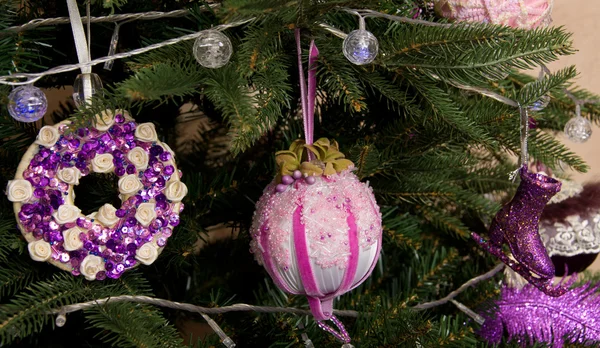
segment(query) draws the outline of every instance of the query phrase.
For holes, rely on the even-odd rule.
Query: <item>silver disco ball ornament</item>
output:
[[[204,30],[196,40],[193,47],[193,52],[194,56],[201,66],[208,68],[220,68],[228,63],[232,54],[233,50],[232,44],[230,40],[226,35],[219,31],[213,30]]]

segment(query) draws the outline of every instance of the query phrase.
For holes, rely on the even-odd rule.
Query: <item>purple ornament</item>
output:
[[[554,266],[541,240],[538,230],[539,220],[542,212],[547,203],[561,188],[561,182],[547,176],[528,172],[527,166],[523,166],[520,170],[521,182],[512,200],[501,209],[492,221],[489,232],[491,240],[487,241],[474,232],[471,237],[486,250],[498,258],[531,283],[546,294],[554,296],[560,296],[566,292],[566,288],[559,287],[553,287],[552,282],[555,272]],[[502,243],[507,243],[516,262],[506,256],[502,250]]]
[[[282,184],[278,184],[276,187],[276,191],[280,193],[285,191],[287,189],[287,185]]]
[[[305,178],[307,184],[311,185],[315,184],[316,180],[316,177],[314,176],[308,176],[307,178],[306,176],[306,180]]]
[[[295,180],[297,180],[301,178],[302,178],[302,174],[300,170],[295,170],[292,175]]]

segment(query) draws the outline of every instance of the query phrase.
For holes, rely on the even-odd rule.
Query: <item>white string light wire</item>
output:
[[[0,84],[13,85],[23,85],[30,84],[37,81],[45,76],[67,72],[82,68],[83,67],[89,67],[112,60],[126,58],[145,53],[153,50],[197,38],[204,33],[201,31],[168,40],[141,48],[126,52],[116,54],[111,56],[107,56],[95,59],[87,63],[71,64],[58,66],[43,72],[37,73],[18,73],[0,77]],[[216,26],[210,29],[221,31],[226,29],[243,25],[255,20],[253,18],[248,19],[220,25]],[[16,79],[26,79],[23,81],[10,81]]]
[[[97,17],[82,17],[83,22],[87,23],[89,18],[91,23],[104,23],[119,22],[127,20],[152,20],[166,18],[176,18],[185,16],[189,14],[189,10],[184,9],[167,12],[162,12],[154,11],[138,13],[118,14]],[[70,23],[69,17],[56,17],[58,18],[35,19],[28,22],[22,25],[9,27],[3,30],[5,32],[22,32],[44,26],[51,26]],[[214,8],[219,5],[213,4],[209,7]]]

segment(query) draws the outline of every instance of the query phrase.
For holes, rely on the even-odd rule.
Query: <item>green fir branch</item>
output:
[[[569,80],[573,79],[577,74],[574,65],[559,71],[534,82],[529,83],[519,90],[519,94],[517,98],[521,105],[527,106],[538,100],[541,97],[549,93],[554,93],[563,89],[570,87]]]
[[[151,67],[139,69],[134,76],[120,83],[117,88],[117,93],[125,96],[134,101],[152,101],[165,102],[176,97],[180,98],[193,95],[199,90],[203,74],[197,63],[180,64],[160,63],[153,64]]]
[[[18,253],[22,253],[25,248],[26,243],[20,238],[17,231],[15,227],[15,218],[12,214],[7,216],[0,219],[0,262],[4,262],[8,259],[10,254],[15,252]]]
[[[92,307],[89,309],[85,310],[86,320],[90,325],[103,330],[96,335],[104,342],[113,347],[162,347],[169,348],[184,347],[182,340],[176,329],[165,320],[159,310],[147,305],[123,302],[119,303],[109,303],[104,305]],[[136,322],[136,326],[131,324]]]
[[[382,44],[383,48],[387,53],[380,63],[389,67],[420,68],[425,72],[445,78],[470,83],[482,81],[481,76],[497,76],[503,73],[508,73],[512,69],[529,69],[556,60],[558,56],[573,53],[571,36],[561,28],[554,28],[530,30],[513,29],[506,27],[469,23],[468,25],[458,24],[450,29],[438,27],[410,26],[400,26],[386,37]]]
[[[9,262],[3,261],[0,268],[0,299],[7,299],[26,288],[35,280],[39,277],[38,269],[32,263],[31,261],[26,261],[17,257],[13,257]]]
[[[43,327],[49,323],[53,323],[54,315],[49,314],[50,310],[70,303],[74,303],[83,300],[88,292],[86,288],[82,286],[82,278],[76,278],[69,274],[61,273],[56,275],[50,280],[37,282],[32,284],[28,287],[26,292],[21,292],[14,296],[9,303],[0,306],[0,343],[4,344],[8,344],[21,337],[25,337],[41,331]]]
[[[269,129],[269,125],[262,122],[265,121],[256,118],[257,111],[251,89],[247,86],[246,82],[236,70],[234,66],[230,65],[219,69],[208,71],[203,82],[205,95],[216,107],[223,115],[230,127],[231,145],[231,150],[234,155],[247,149]]]

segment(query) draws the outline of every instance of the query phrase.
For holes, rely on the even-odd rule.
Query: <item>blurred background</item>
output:
[[[600,66],[597,61],[600,53],[600,35],[596,31],[600,26],[600,2],[594,2],[579,0],[555,0],[552,19],[554,26],[563,26],[573,34],[574,47],[579,50],[575,54],[563,57],[558,61],[548,66],[552,71],[575,64],[580,76],[574,81],[576,85],[589,90],[594,93],[600,94]],[[592,136],[586,143],[580,144],[572,143],[560,134],[560,138],[563,143],[581,156],[592,167],[588,173],[572,173],[572,178],[580,182],[596,181],[600,179],[600,128],[595,124]]]

